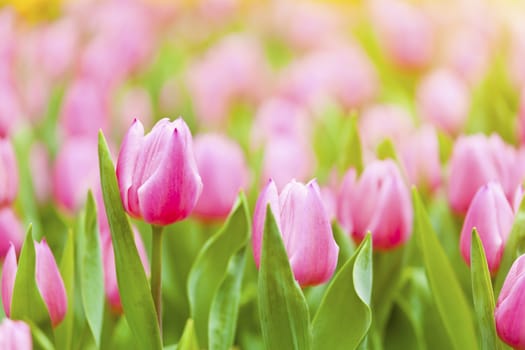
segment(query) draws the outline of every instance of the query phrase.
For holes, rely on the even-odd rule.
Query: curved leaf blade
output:
[[[468,349],[477,349],[478,347],[471,311],[452,267],[431,225],[429,217],[425,210],[417,190],[413,188],[412,192],[415,214],[414,233],[422,256],[426,274],[432,291],[433,298],[446,330],[455,349],[459,350]]]
[[[472,232],[471,249],[471,267],[472,291],[474,299],[474,305],[481,337],[480,349],[484,350],[501,349],[501,344],[496,333],[494,314],[495,303],[490,274],[483,246],[475,227]]]
[[[271,210],[268,205],[263,237],[261,260],[258,281],[258,300],[262,333],[266,349],[284,349],[307,350],[311,348],[311,336],[309,320],[309,313],[305,298],[298,284],[295,280],[289,264],[288,257],[283,244],[282,239]]]
[[[139,347],[145,349],[162,349],[159,327],[157,323],[157,318],[147,279],[137,250],[129,221],[124,211],[120,197],[115,170],[107,144],[101,131],[98,144],[100,175],[102,188],[107,217],[109,222],[115,256],[118,284],[125,316]]]
[[[324,296],[320,306],[314,318],[312,326],[313,338],[313,349],[339,349],[344,350],[357,348],[367,334],[372,321],[372,314],[370,306],[373,276],[372,271],[372,251],[370,235],[369,233],[351,258],[343,266],[331,282]]]
[[[188,279],[187,290],[189,299],[191,314],[199,343],[204,347],[208,347],[208,328],[210,313],[210,309],[217,291],[227,272],[229,262],[231,258],[241,247],[245,245],[250,235],[250,222],[245,195],[241,194],[224,226],[214,235],[207,241],[199,253],[191,269]]]

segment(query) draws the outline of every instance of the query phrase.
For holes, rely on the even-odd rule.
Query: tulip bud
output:
[[[0,325],[0,349],[7,350],[33,350],[32,341],[30,328],[25,322],[21,321],[14,321],[8,318],[4,318],[4,319]]]
[[[490,182],[479,189],[473,199],[468,210],[461,233],[460,244],[461,252],[465,261],[470,265],[470,259],[471,237],[473,228],[477,229],[480,238],[484,249],[490,271],[493,275],[497,272],[502,256],[514,219],[514,215],[513,210],[507,200],[500,184],[494,182]]]
[[[123,206],[130,215],[144,220],[149,223],[159,225],[167,225],[185,218],[191,213],[200,195],[202,188],[202,182],[198,172],[193,152],[191,131],[181,117],[171,123],[166,117],[158,122],[150,133],[145,136],[143,126],[139,121],[135,120],[128,131],[122,144],[118,159],[116,172]]]
[[[351,233],[354,239],[359,242],[363,240],[369,230],[372,234],[373,245],[375,249],[386,250],[395,248],[407,241],[411,235],[412,227],[412,209],[409,191],[403,180],[398,168],[392,160],[386,160],[372,162],[366,167],[354,189],[350,213],[341,213],[341,215],[351,215],[353,227]]]
[[[36,281],[38,289],[48,310],[53,327],[55,327],[64,319],[67,309],[67,297],[65,287],[54,257],[50,249],[45,240],[41,242],[35,242],[36,264]],[[11,245],[5,259],[2,274],[2,299],[4,310],[7,316],[10,317],[13,291],[18,267],[16,258],[15,247]]]
[[[0,138],[0,207],[9,206],[14,200],[18,190],[18,169],[17,162],[13,147],[7,138]]]
[[[496,181],[501,184],[508,200],[512,202],[516,189],[521,181],[523,171],[519,168],[518,155],[514,149],[504,143],[498,135],[495,134],[488,138],[483,135],[475,135],[458,138],[455,144],[450,162],[450,173],[448,191],[448,197],[450,205],[455,212],[466,213],[472,199],[479,188],[490,181]]]
[[[525,255],[520,255],[513,264],[507,275],[498,298],[494,313],[497,333],[502,340],[517,350],[525,350],[525,325],[522,321],[525,313]]]
[[[11,208],[4,208],[0,210],[0,260],[4,259],[9,249],[11,244],[14,245],[16,252],[20,251],[24,238],[24,231],[22,226],[19,220]]]
[[[102,228],[100,232],[102,257],[103,261],[104,285],[106,297],[111,308],[115,313],[122,313],[122,306],[120,294],[117,281],[115,259],[111,235],[109,231],[109,226],[106,229]],[[134,238],[138,253],[146,274],[148,277],[150,269],[144,245],[141,237],[135,227],[133,227]]]
[[[217,134],[198,135],[195,140],[195,155],[198,169],[202,179],[203,185],[203,190],[193,212],[198,216],[205,219],[221,219],[227,217],[234,203],[240,189],[246,187],[248,180],[248,171],[243,152],[239,145],[224,136]]]
[[[422,80],[417,91],[417,96],[418,110],[422,118],[450,134],[457,134],[461,129],[465,123],[469,110],[469,92],[465,83],[457,76],[453,73],[445,69],[441,69],[433,72]]]
[[[256,265],[259,266],[261,257],[262,239],[267,208],[269,204],[281,234],[286,251],[290,261],[291,269],[298,283],[302,286],[316,285],[326,282],[332,275],[336,267],[339,249],[333,237],[331,226],[322,201],[317,183],[313,180],[306,185],[293,181],[287,184],[279,196],[275,182],[271,180],[261,193],[257,202],[254,214],[252,244]]]

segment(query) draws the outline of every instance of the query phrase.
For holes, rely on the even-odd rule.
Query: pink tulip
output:
[[[513,210],[506,198],[501,185],[495,182],[490,182],[478,190],[471,203],[465,219],[461,233],[460,242],[461,253],[465,261],[470,265],[471,236],[473,228],[476,228],[482,242],[490,271],[493,276],[498,270],[506,242],[508,238],[514,219],[514,215]]]
[[[71,213],[76,212],[83,204],[89,189],[95,190],[99,185],[98,159],[96,142],[90,138],[72,138],[67,140],[62,146],[59,153],[56,157],[53,172],[53,195],[56,201],[61,207]]]
[[[411,184],[422,186],[431,190],[436,190],[441,183],[441,167],[439,155],[439,147],[438,138],[435,129],[427,125],[422,127],[407,138],[401,141],[400,149],[400,153],[406,173]]]
[[[298,283],[302,286],[318,285],[329,280],[336,267],[339,249],[333,238],[331,226],[321,198],[319,188],[315,180],[311,181],[306,185],[293,181],[287,184],[279,196],[275,182],[270,180],[261,193],[257,202],[254,214],[252,244],[256,266],[260,264],[262,244],[267,205],[269,204],[281,234],[294,276]]]
[[[10,141],[6,138],[0,138],[0,207],[8,206],[13,202],[17,194],[19,181],[18,176],[18,167],[15,153]]]
[[[382,161],[374,161],[367,166],[355,186],[348,195],[354,197],[350,200],[349,211],[340,212],[340,218],[350,216],[353,228],[351,232],[352,237],[358,242],[362,241],[369,230],[372,235],[374,249],[387,250],[395,248],[407,241],[411,235],[412,227],[412,209],[409,191],[402,178],[399,169],[391,159]],[[350,176],[350,187],[351,185],[351,173]],[[339,199],[344,201],[349,199]],[[349,221],[350,219],[343,219]]]
[[[109,226],[105,229],[101,227],[100,235],[101,241],[101,247],[103,263],[104,281],[105,294],[112,310],[116,313],[122,313],[122,305],[117,280],[115,259],[111,235],[109,231]],[[132,226],[136,246],[142,263],[146,274],[148,277],[150,269],[145,248],[141,237],[136,228]]]
[[[460,78],[450,71],[445,69],[438,69],[426,76],[421,82],[417,90],[417,97],[418,111],[422,118],[450,134],[456,134],[460,132],[466,121],[468,115],[470,104],[470,98],[467,85]]]
[[[381,44],[391,59],[398,65],[403,68],[412,69],[418,69],[424,67],[430,63],[434,52],[435,38],[435,32],[429,17],[421,9],[407,2],[392,0],[371,1],[372,22],[375,28]]]
[[[512,148],[504,143],[499,135],[495,134],[489,137],[482,135],[465,136],[458,138],[455,144],[450,162],[450,173],[448,189],[448,199],[453,210],[458,213],[466,213],[472,199],[479,188],[490,181],[497,181],[501,184],[509,203],[513,200],[514,194],[523,177],[523,171],[518,153]]]
[[[195,154],[198,170],[201,176],[203,184],[203,190],[194,210],[194,214],[204,219],[222,219],[227,217],[235,201],[240,190],[247,187],[249,175],[247,166],[243,152],[239,145],[233,141],[219,134],[206,134],[197,136],[195,140]]]
[[[52,184],[52,174],[50,156],[46,145],[37,141],[31,147],[29,162],[30,170],[32,174],[38,174],[38,176],[32,176],[34,194],[37,202],[41,204],[47,201],[50,197]]]
[[[109,101],[105,91],[98,86],[94,81],[85,78],[81,78],[73,81],[73,82],[66,91],[61,112],[61,125],[63,129],[68,136],[82,136],[93,137],[97,135],[99,129],[107,129],[109,118]]]
[[[494,314],[497,332],[500,338],[505,342],[517,350],[525,350],[525,323],[523,322],[523,316],[525,312],[525,255],[520,255],[513,264],[507,275],[498,298]]]
[[[357,185],[357,173],[355,169],[351,168],[346,173],[343,178],[341,186],[337,198],[337,218],[342,227],[346,232],[350,233],[354,231],[353,218],[352,218],[354,195]]]
[[[0,137],[5,137],[10,134],[17,127],[24,115],[21,104],[20,97],[16,89],[15,84],[10,77],[3,79],[0,73]]]
[[[19,252],[23,242],[25,234],[24,230],[19,220],[16,216],[14,212],[11,208],[4,208],[0,210],[0,260],[5,258],[12,243],[15,248],[16,252]]]
[[[202,183],[194,157],[191,132],[182,117],[172,122],[166,118],[159,121],[148,135],[144,135],[144,129],[140,121],[135,120],[125,136],[119,155],[116,169],[122,202],[127,212],[133,217],[142,218],[149,223],[159,225],[167,225],[185,218],[189,215],[195,206],[202,190]]]
[[[410,134],[414,128],[411,116],[408,110],[398,105],[392,104],[376,104],[365,109],[359,119],[359,128],[361,141],[364,145],[375,153],[376,147],[387,138],[398,144]]]
[[[25,322],[21,321],[14,321],[10,319],[5,318],[0,325],[0,349],[7,350],[31,350],[33,349],[31,333],[30,327]]]
[[[53,327],[56,327],[63,319],[67,310],[67,297],[65,287],[54,257],[50,249],[45,240],[39,242],[35,242],[36,262],[36,280],[38,289],[43,299],[48,310]],[[9,317],[10,315],[13,291],[18,267],[16,258],[15,247],[11,245],[5,259],[2,274],[2,300],[5,313]]]

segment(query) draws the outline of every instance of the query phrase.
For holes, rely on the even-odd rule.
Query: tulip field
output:
[[[525,349],[525,2],[514,0],[307,0],[7,0],[0,2],[0,350],[55,349],[300,350]]]

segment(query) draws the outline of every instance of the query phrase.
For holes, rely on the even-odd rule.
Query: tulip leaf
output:
[[[501,349],[501,344],[497,337],[495,325],[494,314],[495,303],[490,273],[488,267],[484,249],[481,240],[475,228],[472,232],[471,249],[471,270],[472,290],[476,315],[477,320],[481,337],[481,345],[480,349],[489,350],[496,349]]]
[[[191,313],[199,343],[204,347],[208,347],[208,327],[211,307],[219,287],[227,274],[228,266],[229,262],[239,249],[246,244],[250,234],[250,222],[245,195],[241,193],[229,217],[223,227],[207,241],[199,253],[191,269],[188,279],[187,288]]]
[[[397,161],[397,157],[394,144],[393,144],[392,140],[388,139],[384,139],[377,147],[376,151],[378,159],[384,160],[385,159],[389,159],[389,158],[395,161]]]
[[[73,233],[70,229],[67,235],[67,239],[60,263],[59,269],[64,282],[64,286],[66,290],[67,300],[67,311],[64,319],[58,326],[55,332],[56,336],[57,348],[62,349],[68,349],[72,348],[73,331],[74,327],[75,317],[75,307],[75,241]]]
[[[478,349],[477,342],[471,311],[459,283],[452,266],[445,253],[431,224],[418,192],[413,188],[413,200],[415,212],[415,217],[414,232],[421,254],[427,276],[435,303],[453,347],[458,350],[469,349]]]
[[[162,343],[156,313],[144,269],[137,250],[132,230],[127,216],[124,211],[119,192],[115,170],[108,147],[102,132],[100,132],[98,146],[101,183],[106,211],[112,238],[114,251],[118,285],[125,317],[137,343],[137,348],[148,349],[162,349]]]
[[[200,350],[195,330],[194,323],[192,319],[188,319],[185,326],[182,336],[176,348],[178,350]]]
[[[350,237],[338,223],[335,220],[332,224],[332,230],[335,241],[339,248],[338,261],[336,271],[338,271],[353,255],[356,249],[355,245]]]
[[[42,330],[37,327],[33,322],[29,321],[28,323],[30,327],[32,335],[32,337],[35,341],[36,344],[39,344],[34,348],[45,350],[55,350],[55,347],[51,341]],[[61,349],[60,347],[57,348]],[[16,344],[15,347],[16,349]]]
[[[313,334],[313,349],[356,349],[366,336],[371,325],[372,317],[370,305],[372,290],[372,251],[370,234],[368,234],[351,258],[343,265],[330,284],[321,302],[312,324]]]
[[[523,200],[515,216],[514,222],[506,244],[496,278],[494,291],[497,296],[502,287],[507,274],[515,260],[521,255],[525,253],[525,200]]]
[[[225,278],[219,287],[211,305],[208,335],[210,349],[219,350],[229,350],[233,345],[239,308],[243,275],[246,259],[246,248],[241,248],[230,260]]]
[[[346,137],[344,144],[346,152],[341,152],[341,171],[345,171],[349,168],[355,168],[358,175],[363,171],[362,149],[357,120],[357,116],[354,112],[353,114],[349,116],[345,122],[343,136]]]
[[[50,335],[51,323],[47,307],[39,291],[36,280],[36,254],[35,247],[32,235],[32,226],[29,226],[23,246],[20,255],[12,297],[11,306],[11,319],[22,320],[29,320],[40,327],[48,336]]]
[[[102,327],[104,308],[104,286],[102,260],[97,221],[97,215],[95,201],[91,192],[89,192],[86,204],[86,209],[84,221],[84,247],[83,258],[81,264],[81,280],[80,278],[82,301],[87,321],[97,347],[100,347],[100,339]]]
[[[307,350],[311,348],[311,336],[309,320],[309,310],[303,292],[294,278],[282,240],[280,233],[271,210],[268,205],[263,236],[261,259],[258,281],[258,300],[262,333],[266,349],[284,349]]]

